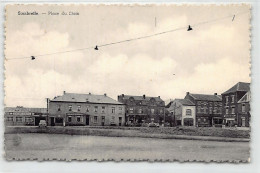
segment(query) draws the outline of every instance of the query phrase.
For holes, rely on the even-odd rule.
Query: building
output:
[[[186,99],[187,99],[194,103],[196,108],[196,126],[201,127],[211,127],[209,126],[221,127],[223,122],[222,117],[222,100],[221,96],[216,93],[212,95],[198,94],[194,94],[187,92],[185,98]]]
[[[4,109],[5,115],[4,113],[5,121],[5,125],[8,126],[26,126],[24,125],[31,126],[38,126],[41,119],[42,120],[47,120],[47,109],[45,108],[27,108],[22,106],[18,106],[16,107],[5,107]]]
[[[165,102],[159,97],[161,96],[155,97],[148,97],[144,95],[143,96],[139,96],[125,95],[123,94],[118,96],[118,101],[126,105],[126,124],[132,126],[139,126],[143,123],[149,123],[151,122],[163,124],[165,119]]]
[[[103,95],[85,94],[67,93],[64,91],[63,95],[55,98],[49,101],[48,105],[49,109],[49,116],[48,125],[53,126],[89,126],[87,125],[94,126],[108,126],[112,125],[117,126],[123,126],[125,123],[125,105],[109,97],[105,94]]]
[[[168,108],[166,108],[173,118],[172,118],[174,122],[173,124],[175,125],[188,126],[195,126],[196,124],[196,111],[195,104],[189,100],[187,99],[176,99],[172,101],[166,106]]]
[[[250,125],[250,121],[251,117],[250,110],[251,92],[249,90],[238,102],[238,126],[243,127],[249,127]]]
[[[243,104],[242,103],[238,103],[239,100],[250,91],[250,83],[239,82],[225,92],[223,94],[222,92],[223,114],[224,124],[227,126],[240,126],[242,125],[242,121],[239,115],[239,104]]]

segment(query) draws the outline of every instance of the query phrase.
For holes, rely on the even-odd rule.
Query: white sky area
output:
[[[222,93],[238,82],[250,82],[250,7],[246,5],[212,6],[185,6],[167,5],[163,6],[155,5],[140,6],[134,5],[130,6],[88,5],[59,6],[55,5],[44,6],[26,5],[13,5],[6,8],[6,33],[5,56],[9,59],[36,55],[36,60],[25,59],[5,61],[5,106],[46,107],[46,98],[52,98],[65,92],[102,94],[107,93],[107,95],[117,100],[117,95],[123,94],[134,95],[160,96],[165,101],[176,98],[185,98],[186,92],[206,94]],[[114,42],[187,26],[202,22],[222,18],[230,15],[229,18],[193,27],[192,31],[181,30],[145,39],[103,47],[97,51],[93,49],[39,57],[37,55],[82,48]],[[48,15],[30,16],[17,16],[18,11],[35,11],[39,13],[51,11],[55,12],[70,11],[79,12],[79,16],[52,16]],[[236,16],[232,22],[232,15],[243,12]],[[155,27],[155,16],[157,21]]]

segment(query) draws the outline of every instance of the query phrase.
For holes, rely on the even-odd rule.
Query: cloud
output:
[[[27,60],[5,61],[5,82],[6,104],[14,106],[18,105],[31,106],[45,106],[45,98],[62,94],[63,89],[68,92],[101,94],[105,92],[115,99],[118,94],[125,94],[159,96],[166,100],[170,98],[183,98],[187,91],[198,93],[219,93],[223,92],[239,81],[250,82],[249,71],[249,25],[248,16],[243,16],[230,23],[230,20],[194,27],[193,31],[187,33],[186,29],[136,41],[102,47],[97,52],[93,49],[82,51],[69,52],[47,56],[37,57],[35,61]],[[153,10],[149,11],[136,10],[135,14],[131,15],[131,10],[120,11],[114,10],[112,15],[106,16],[105,11],[94,10],[96,15],[89,16],[88,11],[81,10],[82,15],[67,21],[56,18],[49,21],[42,19],[46,22],[35,21],[31,18],[25,18],[21,21],[17,19],[17,23],[7,22],[6,45],[5,53],[7,58],[12,58],[44,54],[71,50],[138,37],[186,26],[192,23],[211,19],[213,13],[201,10],[205,15],[193,15],[192,8],[184,10],[183,8],[178,12],[168,7],[163,10]],[[226,9],[225,13],[214,13],[213,18],[217,15],[221,18],[231,11]],[[154,25],[154,16],[157,16],[157,26]]]

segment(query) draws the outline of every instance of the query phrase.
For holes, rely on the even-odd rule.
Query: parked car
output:
[[[46,127],[47,125],[46,120],[40,120],[39,125],[39,127]]]
[[[152,122],[148,124],[148,127],[159,127],[159,123],[154,123]]]

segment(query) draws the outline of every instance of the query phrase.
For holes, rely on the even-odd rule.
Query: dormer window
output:
[[[72,111],[72,105],[69,105],[69,111]]]
[[[58,111],[61,111],[61,105],[58,105]]]

